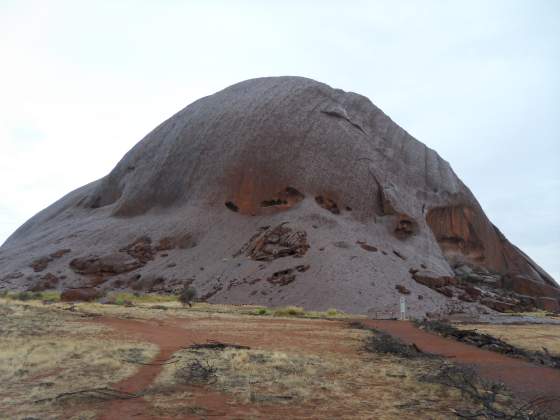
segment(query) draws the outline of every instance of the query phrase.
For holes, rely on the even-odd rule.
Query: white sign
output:
[[[405,297],[400,297],[400,319],[402,320],[406,320],[406,301]]]

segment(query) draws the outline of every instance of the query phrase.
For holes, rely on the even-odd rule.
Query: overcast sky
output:
[[[475,194],[489,217],[510,239],[560,281],[560,0],[496,1],[276,1],[165,1],[44,1],[0,0],[0,243],[30,217],[71,190],[107,174],[121,157],[154,126],[196,99],[248,78],[277,75],[301,75],[367,96],[412,135],[440,153]]]

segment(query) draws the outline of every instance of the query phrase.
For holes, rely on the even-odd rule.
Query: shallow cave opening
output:
[[[406,215],[400,215],[397,220],[395,224],[394,232],[396,237],[400,239],[404,239],[409,237],[415,234],[418,230],[418,225],[416,221]]]
[[[289,186],[280,192],[276,194],[276,197],[266,200],[261,201],[261,207],[287,206],[290,207],[299,202],[303,200],[305,197],[301,192],[296,189]]]
[[[285,200],[281,199],[273,199],[269,200],[265,200],[261,202],[261,207],[270,207],[280,205],[286,205],[289,203]]]
[[[230,210],[236,212],[240,211],[239,210],[238,206],[233,202],[231,201],[227,201],[226,203],[225,201],[225,206]]]
[[[320,195],[315,197],[315,200],[318,205],[336,215],[340,215],[340,210],[336,202],[333,200],[329,198]]]

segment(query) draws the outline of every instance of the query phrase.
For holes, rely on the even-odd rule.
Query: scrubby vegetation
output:
[[[555,368],[560,368],[560,356],[556,356],[550,353],[547,348],[543,347],[539,350],[529,350],[515,346],[493,335],[483,333],[473,329],[462,328],[458,328],[451,324],[440,321],[428,321],[424,320],[415,322],[419,327],[436,333],[477,347],[507,355],[513,357],[522,358],[537,364],[543,365]],[[560,334],[560,327],[555,331]],[[508,326],[509,329],[516,326]]]
[[[135,293],[119,292],[109,294],[106,300],[108,304],[109,303],[118,305],[122,305],[127,303],[138,304],[144,303],[148,304],[157,303],[178,302],[178,297],[175,295],[169,295],[157,294],[145,293],[147,294],[139,293]]]
[[[44,293],[29,300],[18,300],[12,296],[0,299],[0,382],[0,412],[8,418],[62,418],[71,409],[79,410],[81,418],[96,418],[107,412],[110,401],[142,399],[146,412],[155,417],[217,417],[232,413],[232,417],[337,418],[442,418],[461,417],[484,418],[504,412],[504,419],[538,419],[536,406],[517,407],[504,389],[489,387],[468,374],[447,369],[441,360],[381,333],[335,320],[351,317],[339,311],[311,312],[299,307],[272,308],[249,306],[212,305],[198,302],[186,311],[176,296],[129,294],[108,294],[103,302],[43,304],[50,295]],[[159,349],[147,336],[121,333],[117,327],[124,324],[153,325],[156,336],[161,329],[172,328],[162,336],[181,340],[171,355],[155,359]],[[115,384],[143,368],[160,369],[153,382],[134,394],[116,390]],[[103,319],[118,320],[113,330],[98,323]],[[213,401],[212,406],[206,406],[204,401]]]
[[[426,373],[419,375],[418,379],[425,382],[441,385],[458,391],[466,398],[472,402],[476,407],[453,407],[452,411],[458,418],[485,419],[530,420],[543,420],[555,417],[558,413],[552,413],[546,405],[552,400],[546,397],[536,399],[527,403],[517,403],[504,385],[482,379],[473,368],[448,362],[441,357],[423,352],[414,344],[408,345],[393,337],[384,333],[370,329],[374,333],[366,339],[364,347],[369,352],[392,355],[398,358],[409,359],[420,359],[430,358],[432,368]],[[433,328],[442,330],[448,333],[454,328],[446,324],[440,323]]]
[[[50,302],[55,302],[60,301],[60,293],[56,291],[30,292],[31,291],[12,292],[4,291],[0,293],[0,298],[11,299],[13,300],[24,301],[38,300]]]
[[[0,417],[13,419],[26,418],[62,418],[69,406],[67,402],[76,402],[72,397],[58,397],[85,389],[102,388],[132,374],[136,370],[136,366],[122,361],[130,356],[142,361],[149,361],[155,354],[158,348],[148,343],[137,343],[117,340],[102,336],[109,330],[94,323],[76,323],[84,316],[80,313],[63,310],[55,305],[47,306],[33,300],[20,301],[15,298],[0,302],[0,377]],[[88,407],[84,407],[83,414],[87,418],[94,418]]]
[[[251,312],[252,315],[266,316],[285,317],[314,318],[346,318],[352,316],[335,309],[330,309],[324,312],[320,311],[306,311],[304,308],[296,306],[285,306],[287,307],[270,308],[262,307],[258,307]]]
[[[197,292],[195,288],[191,286],[187,285],[185,285],[183,289],[180,291],[178,299],[183,305],[183,306],[187,305],[192,308],[192,303],[197,296]]]

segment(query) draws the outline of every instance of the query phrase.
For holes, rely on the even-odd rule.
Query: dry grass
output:
[[[66,303],[44,305],[37,301],[22,302],[0,298],[0,384],[0,413],[8,418],[94,418],[102,408],[86,400],[32,402],[54,397],[62,393],[89,388],[106,387],[134,373],[139,366],[122,360],[150,361],[158,351],[156,346],[145,343],[121,341],[93,322],[84,322],[84,316],[94,314],[120,318],[148,319],[171,323],[184,329],[186,336],[216,340],[250,346],[249,350],[181,350],[172,358],[178,362],[166,365],[147,392],[146,397],[155,416],[211,416],[210,399],[222,398],[222,408],[242,407],[240,418],[306,418],[447,419],[452,417],[452,408],[472,408],[473,404],[456,391],[435,383],[422,382],[421,377],[436,368],[433,360],[404,360],[394,356],[365,352],[362,346],[370,331],[349,328],[340,322],[314,318],[319,316],[333,318],[349,316],[333,310],[319,313],[283,313],[276,318],[273,311],[266,309],[266,314],[255,314],[262,307],[197,304],[189,309],[172,300],[146,299],[134,301],[134,307],[93,303],[75,304],[72,312],[65,310],[73,306]],[[189,379],[178,373],[196,362],[215,370],[209,380],[188,384]]]
[[[456,327],[462,329],[474,329],[482,333],[488,334],[498,338],[512,345],[526,350],[542,352],[545,347],[552,355],[560,356],[560,325],[545,324],[521,325],[503,325],[481,324],[457,324]]]
[[[315,418],[375,418],[379,419],[410,418],[446,419],[451,417],[450,408],[468,407],[469,403],[464,401],[458,392],[436,384],[429,384],[419,381],[419,375],[431,370],[428,362],[404,361],[393,357],[381,356],[345,357],[341,355],[328,357],[302,353],[255,350],[232,350],[221,351],[203,350],[181,352],[179,363],[167,366],[152,389],[157,396],[157,389],[172,389],[185,382],[179,370],[198,360],[216,369],[215,379],[209,383],[210,388],[232,395],[238,403],[259,405],[263,413],[274,413],[276,406],[300,407],[302,411],[313,411]],[[172,403],[162,401],[156,396],[151,396],[151,400],[162,409],[172,407]],[[170,401],[178,401],[179,395],[174,398],[168,395]],[[189,399],[189,395],[182,394],[181,398]]]
[[[437,384],[429,384],[420,380],[421,376],[433,371],[435,364],[431,361],[403,360],[393,356],[373,354],[363,351],[364,340],[370,333],[364,330],[336,327],[327,321],[305,320],[275,320],[271,322],[237,317],[224,324],[223,319],[205,319],[195,324],[188,324],[188,329],[193,332],[210,329],[226,341],[244,344],[258,344],[258,348],[247,350],[228,349],[224,350],[182,350],[176,354],[178,362],[166,366],[150,390],[149,400],[165,415],[175,415],[190,407],[196,406],[195,394],[187,392],[181,387],[190,381],[181,371],[198,362],[216,372],[205,384],[209,389],[230,395],[236,403],[258,408],[258,413],[268,413],[269,418],[279,418],[286,414],[290,418],[310,417],[315,418],[446,419],[452,417],[451,408],[472,407],[472,403],[463,399],[458,392]],[[197,387],[203,386],[205,381],[193,383]],[[269,338],[263,341],[257,338],[263,335]]]
[[[2,321],[0,328],[0,384],[0,412],[4,418],[16,419],[28,417],[35,417],[43,419],[60,418],[64,412],[67,418],[69,405],[59,401],[46,401],[38,404],[34,401],[52,398],[60,394],[89,388],[104,387],[134,373],[137,367],[129,363],[123,363],[122,359],[150,360],[157,351],[157,347],[143,343],[134,343],[104,339],[102,346],[99,339],[106,330],[102,327],[89,323],[81,322],[77,315],[35,303],[22,303],[1,299],[0,304],[0,317]],[[90,415],[81,411],[78,418],[94,418],[96,411],[90,411]]]

